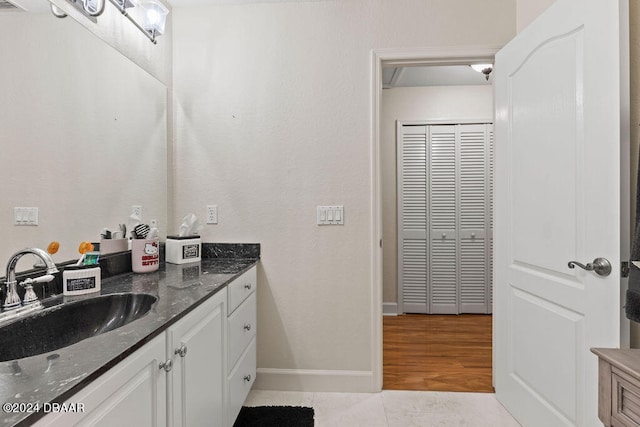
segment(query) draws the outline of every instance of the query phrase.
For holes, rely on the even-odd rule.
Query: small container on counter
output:
[[[201,260],[201,240],[200,236],[167,236],[166,243],[166,262],[174,264],[182,264],[202,261]]]
[[[156,271],[158,270],[160,257],[159,250],[159,238],[154,238],[152,239],[131,239],[132,270],[136,273],[144,273]]]
[[[99,266],[93,265],[71,265],[65,267],[63,273],[63,295],[82,295],[101,291],[101,270]]]

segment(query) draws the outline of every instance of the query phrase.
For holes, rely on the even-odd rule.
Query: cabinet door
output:
[[[172,400],[168,415],[174,426],[222,426],[224,417],[223,394],[225,383],[225,349],[226,289],[219,292],[169,329],[167,333],[167,348],[174,361],[170,384]],[[180,355],[181,348],[184,355]]]
[[[37,426],[134,426],[138,427],[149,426],[166,426],[166,374],[164,370],[159,369],[159,364],[165,361],[165,337],[163,333],[149,342],[85,388],[70,398],[66,403],[84,404],[84,412],[74,413],[53,413],[38,421]]]

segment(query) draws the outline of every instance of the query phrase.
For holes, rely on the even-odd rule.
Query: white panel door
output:
[[[496,396],[524,426],[600,426],[597,417],[597,358],[589,352],[590,347],[615,347],[619,346],[621,319],[620,294],[621,229],[629,214],[621,210],[621,180],[628,182],[628,176],[621,177],[622,126],[626,121],[621,112],[621,63],[626,36],[619,23],[628,20],[627,5],[614,1],[558,0],[539,18],[497,54],[495,67],[496,123],[495,148],[495,261],[494,352]],[[591,262],[597,257],[607,258],[613,267],[610,276],[601,276],[592,271],[568,268],[568,261]]]

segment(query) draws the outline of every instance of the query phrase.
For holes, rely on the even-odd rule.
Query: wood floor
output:
[[[383,325],[383,388],[393,390],[419,390],[473,392],[493,392],[492,381],[492,315],[415,315],[384,316]]]

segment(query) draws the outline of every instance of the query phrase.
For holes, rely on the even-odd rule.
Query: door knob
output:
[[[605,258],[597,257],[592,263],[588,263],[584,265],[576,261],[570,261],[567,266],[572,269],[577,266],[587,271],[595,271],[598,275],[603,276],[608,276],[611,272],[612,267],[609,261]]]

